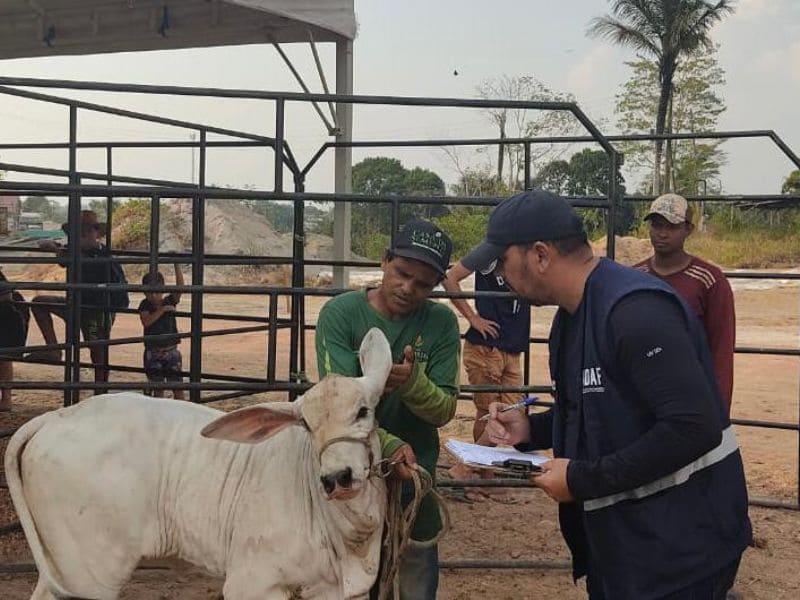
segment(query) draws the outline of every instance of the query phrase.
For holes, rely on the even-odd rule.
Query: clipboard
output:
[[[541,465],[549,460],[547,457],[537,454],[519,452],[512,448],[490,447],[449,439],[444,444],[445,449],[456,461],[477,471],[488,470],[505,478],[526,479],[541,473]]]

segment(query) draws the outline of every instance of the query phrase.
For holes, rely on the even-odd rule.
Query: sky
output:
[[[355,0],[359,32],[354,44],[354,93],[361,94],[474,98],[480,82],[492,77],[533,75],[553,90],[572,94],[581,108],[608,134],[617,133],[613,109],[616,96],[630,73],[624,63],[636,57],[631,51],[585,35],[590,18],[606,13],[610,4],[603,0],[495,0],[491,2],[467,0]],[[713,39],[720,44],[719,61],[726,73],[726,86],[720,91],[728,108],[719,121],[719,130],[772,129],[800,154],[800,119],[797,114],[797,100],[800,96],[800,3],[795,0],[738,0],[736,13],[713,30]],[[8,76],[286,91],[301,91],[271,45],[215,48],[0,61],[0,73]],[[358,106],[354,114],[354,140],[490,137],[497,135],[486,115],[477,109],[372,107]],[[270,103],[45,90],[50,93],[273,136],[274,114]],[[726,194],[779,193],[782,181],[794,167],[769,140],[736,140],[724,144],[728,157],[720,178]],[[68,112],[63,108],[0,95],[0,129],[4,142],[66,141]],[[264,151],[242,150],[210,150],[207,181],[218,185],[272,187],[271,156]],[[187,181],[193,177],[190,150],[131,150],[115,152],[116,173]],[[78,137],[82,140],[189,140],[189,131],[80,112]],[[323,124],[308,105],[289,105],[286,136],[302,166],[327,138]],[[452,156],[439,149],[354,150],[354,162],[378,153],[399,158],[407,168],[420,166],[434,170],[449,184],[459,177]],[[67,168],[65,151],[2,151],[0,161]],[[313,91],[322,91],[308,44],[284,46]],[[333,186],[333,161],[330,153],[310,172],[307,191],[330,192]],[[86,150],[79,155],[79,169],[103,171],[105,163],[102,152]],[[330,86],[335,74],[333,44],[319,45]],[[461,166],[485,162],[488,156],[466,148],[456,154]],[[8,173],[8,179],[24,179],[23,175]]]

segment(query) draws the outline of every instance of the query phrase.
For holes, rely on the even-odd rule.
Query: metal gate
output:
[[[0,162],[0,168],[10,175],[0,182],[0,191],[28,196],[62,197],[68,200],[68,228],[71,239],[79,238],[81,200],[88,197],[106,198],[110,247],[121,263],[147,265],[152,272],[161,264],[191,265],[191,284],[182,286],[150,286],[146,289],[184,292],[191,297],[190,332],[179,336],[191,340],[189,366],[183,383],[154,384],[139,382],[94,383],[81,380],[81,370],[80,349],[93,345],[142,344],[143,336],[82,343],[78,329],[80,294],[93,286],[78,283],[81,264],[109,259],[84,259],[72,248],[67,258],[67,283],[14,282],[16,289],[67,292],[66,342],[60,345],[27,347],[23,350],[64,349],[64,381],[20,381],[1,385],[21,389],[63,390],[65,406],[78,401],[80,390],[110,389],[175,388],[188,389],[193,402],[211,402],[266,391],[281,391],[292,396],[306,388],[306,332],[315,329],[305,316],[305,298],[313,296],[331,296],[347,290],[304,286],[306,265],[375,267],[379,263],[350,260],[312,260],[305,258],[304,202],[382,203],[390,210],[392,237],[400,225],[401,204],[445,204],[453,206],[494,206],[503,199],[495,197],[467,197],[389,196],[321,193],[306,191],[306,177],[328,150],[339,148],[372,148],[521,145],[524,157],[524,187],[532,187],[531,148],[537,144],[595,143],[608,155],[610,172],[608,196],[568,198],[577,208],[600,208],[607,211],[607,255],[614,257],[614,229],[619,203],[615,176],[623,159],[614,146],[614,142],[656,139],[653,135],[605,136],[574,103],[329,95],[25,79],[0,77],[0,94],[68,107],[68,140],[43,143],[17,143],[2,139],[0,150],[66,150],[67,163],[61,170],[28,164]],[[390,107],[512,108],[569,112],[587,131],[583,136],[489,139],[488,138],[325,142],[304,167],[299,164],[286,135],[286,104],[315,101]],[[294,207],[293,252],[285,256],[249,256],[207,253],[204,245],[205,203],[211,199],[292,201]],[[123,96],[127,93],[252,100],[274,105],[274,136],[232,130],[48,94],[27,88],[103,91]],[[124,148],[190,148],[198,150],[198,183],[127,176],[115,172],[115,150]],[[205,371],[202,362],[203,341],[206,337],[264,331],[267,353],[263,376],[247,377]],[[208,151],[219,148],[245,148],[266,154],[274,172],[274,187],[269,190],[230,189],[210,186],[207,181]],[[140,142],[84,141],[78,137],[79,116],[87,111],[179,128],[197,135],[192,141]],[[113,199],[134,197],[150,199],[149,251],[117,251],[110,236]],[[279,265],[291,265],[291,286],[208,285],[205,280],[206,265]],[[176,198],[192,199],[192,252],[159,253],[160,203]],[[204,294],[252,294],[269,299],[262,317],[204,311]],[[665,139],[719,139],[764,137],[770,140],[800,169],[800,158],[771,130],[661,135]],[[535,561],[473,561],[466,559],[442,566],[514,568],[553,566]],[[105,151],[106,167],[104,173],[78,170],[79,153],[91,149]],[[800,458],[800,414],[797,423],[734,419],[736,425],[794,431]],[[20,256],[17,245],[0,246],[4,263],[54,263],[50,256]],[[280,331],[289,331],[288,379],[277,378],[278,337]],[[687,199],[727,202],[787,200],[787,196],[702,196]],[[736,347],[737,353],[800,356],[800,348]],[[529,374],[531,348],[525,352],[524,386],[502,390],[548,394],[549,387],[531,385]],[[758,498],[751,502],[763,506],[800,509],[800,463],[798,459],[798,488],[794,503]],[[520,487],[520,481],[495,480],[491,481],[448,481],[440,485]],[[726,273],[729,278],[800,279],[800,275],[766,272],[742,274]],[[242,326],[203,331],[204,317],[242,322]],[[475,391],[499,391],[499,386],[463,386],[460,398],[468,400]],[[278,318],[278,297],[291,297],[290,317]],[[142,368],[109,364],[112,371],[143,373]],[[623,200],[645,202],[653,197],[628,195]],[[14,172],[34,176],[34,181],[15,180]],[[133,291],[145,290],[141,285],[131,284],[120,287]],[[531,347],[547,342],[546,338],[530,338]],[[284,181],[285,170],[293,177],[291,186]],[[461,294],[468,298],[492,292]]]

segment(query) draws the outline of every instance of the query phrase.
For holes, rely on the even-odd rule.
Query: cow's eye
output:
[[[369,415],[369,409],[366,407],[361,407],[358,412],[355,420],[359,420],[367,418]]]

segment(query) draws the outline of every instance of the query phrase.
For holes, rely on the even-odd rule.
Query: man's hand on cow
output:
[[[483,437],[487,437],[493,444],[512,446],[524,442],[530,442],[530,424],[527,416],[524,411],[515,409],[503,412],[499,411],[509,405],[498,402],[494,402],[489,405],[489,419],[486,426]]]
[[[414,352],[411,346],[407,345],[404,350],[404,355],[403,360],[400,364],[396,364],[392,366],[390,373],[385,384],[384,393],[389,393],[395,390],[404,384],[412,374],[414,365]]]
[[[542,469],[541,473],[532,477],[531,480],[533,484],[540,488],[549,496],[558,502],[570,502],[574,499],[569,489],[567,479],[567,471],[570,460],[565,458],[556,458],[541,465]]]
[[[417,460],[414,452],[412,448],[409,444],[404,444],[391,455],[390,461],[393,465],[393,475],[404,480],[412,479],[413,474],[417,469]]]

